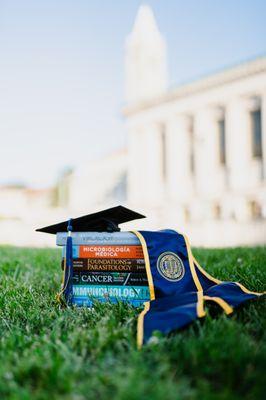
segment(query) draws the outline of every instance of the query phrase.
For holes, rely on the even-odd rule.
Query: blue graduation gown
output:
[[[235,282],[223,282],[210,276],[199,264],[193,256],[187,237],[173,230],[164,230],[156,232],[140,231],[134,231],[141,243],[143,250],[150,293],[150,301],[145,303],[144,309],[138,317],[137,336],[137,343],[140,347],[149,340],[155,330],[166,335],[176,329],[182,328],[198,318],[203,318],[206,314],[204,307],[205,302],[210,301],[217,303],[227,314],[233,313],[233,309],[249,299],[257,298],[261,293],[251,292],[242,285]]]

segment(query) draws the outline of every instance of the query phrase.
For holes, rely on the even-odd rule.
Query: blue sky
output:
[[[1,137],[0,184],[11,182],[23,182],[36,187],[41,187],[52,184],[64,166],[77,166],[113,151],[126,144],[126,133],[120,112],[124,101],[124,39],[131,29],[138,7],[143,2],[135,0],[22,0],[0,0],[0,133]],[[266,52],[266,1],[262,0],[200,0],[155,0],[144,2],[152,7],[160,29],[168,44],[169,87],[248,59]]]

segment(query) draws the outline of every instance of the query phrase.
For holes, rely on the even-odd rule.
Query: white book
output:
[[[111,233],[105,232],[72,232],[72,241],[73,245],[95,245],[93,244],[102,245],[140,245],[140,242],[136,235],[130,232],[115,232]],[[67,236],[68,236],[67,232],[58,232],[56,236],[56,244],[59,246],[66,246]]]

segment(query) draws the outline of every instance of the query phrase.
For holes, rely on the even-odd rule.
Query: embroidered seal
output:
[[[182,261],[175,253],[169,252],[165,252],[160,255],[157,262],[157,269],[161,276],[170,281],[176,282],[182,279],[184,275],[185,271],[185,269]]]

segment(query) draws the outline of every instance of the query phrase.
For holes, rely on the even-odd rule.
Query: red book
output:
[[[115,245],[107,246],[90,245],[88,246],[79,246],[79,258],[114,258],[118,259],[122,258],[129,259],[138,259],[143,258],[143,253],[141,245]]]

